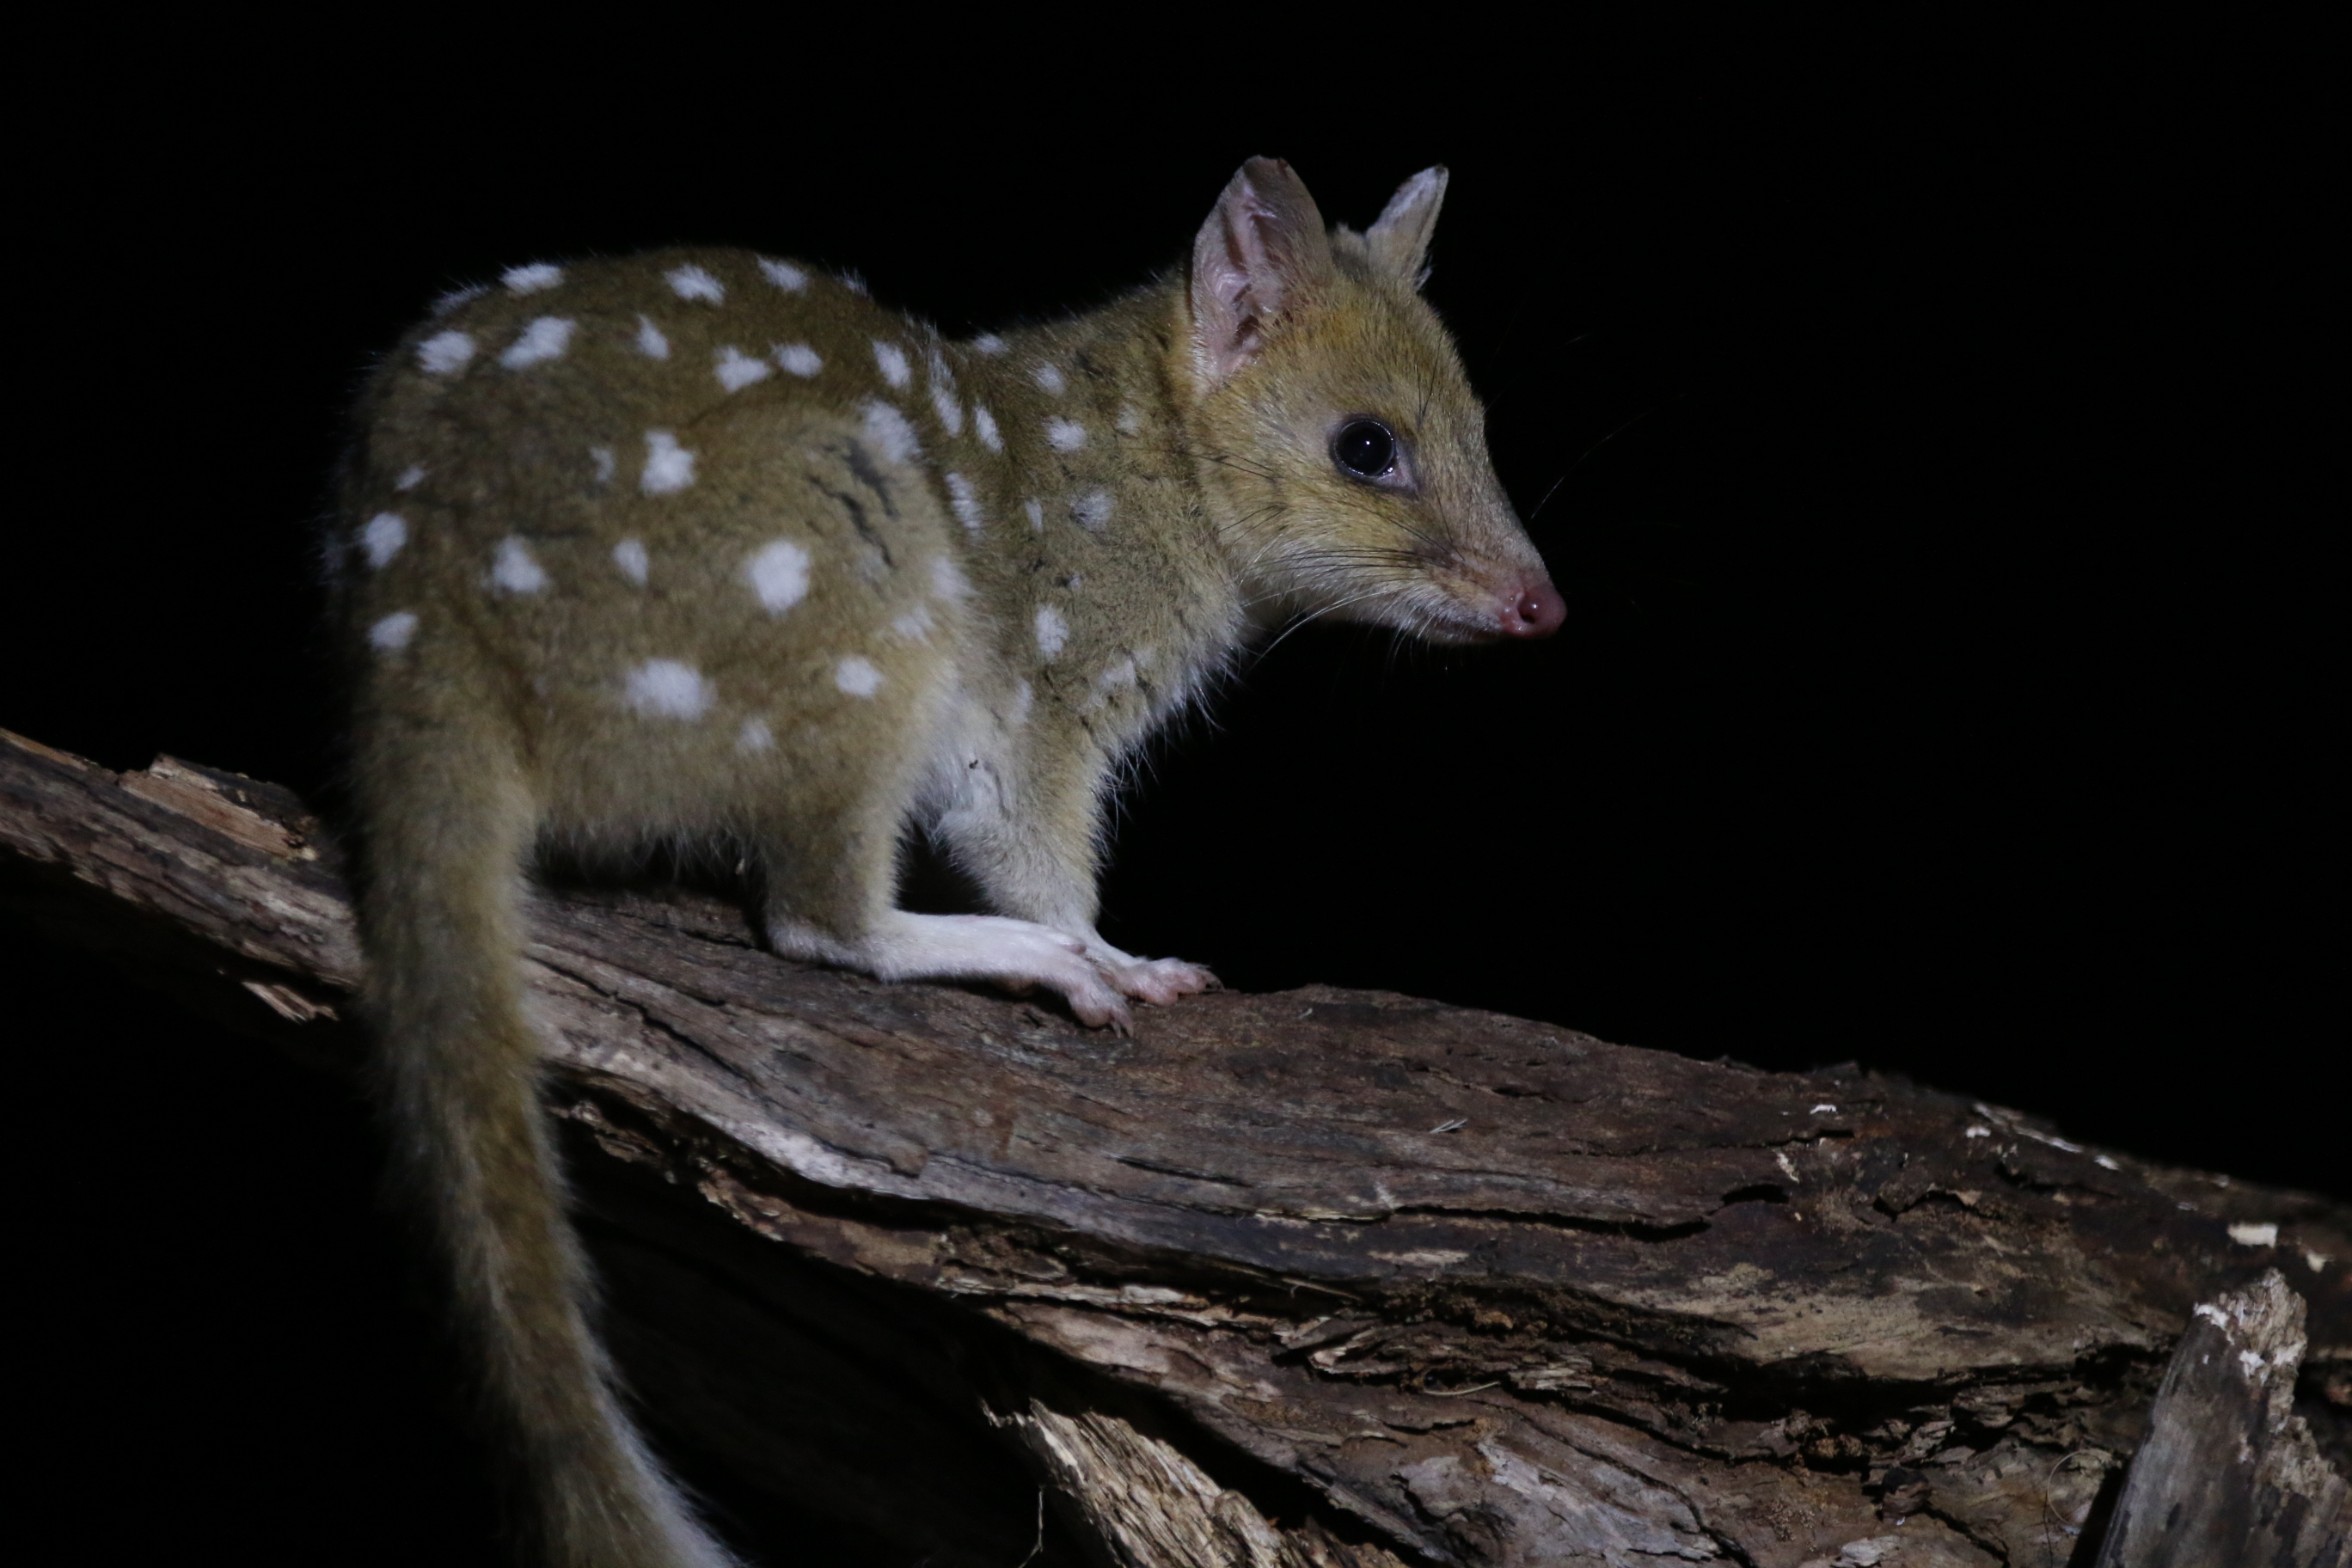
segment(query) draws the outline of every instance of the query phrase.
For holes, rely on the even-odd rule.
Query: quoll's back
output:
[[[1150,524],[1187,503],[1164,374],[1131,330],[1145,303],[1023,336],[956,344],[811,268],[738,252],[677,252],[568,268],[528,266],[419,331],[377,388],[352,506],[359,609],[383,689],[522,682],[534,700],[515,704],[551,827],[625,837],[653,829],[751,831],[795,810],[776,793],[823,794],[824,772],[845,764],[861,783],[890,768],[891,736],[979,731],[1001,752],[1035,722],[1045,747],[1094,748],[1112,761],[1223,660],[1240,632],[1241,603],[1207,539]]]
[[[383,699],[431,706],[493,702],[520,734],[550,826],[629,837],[689,827],[745,832],[790,805],[764,798],[778,787],[809,795],[827,760],[860,750],[865,732],[902,730],[940,696],[965,622],[969,586],[942,507],[903,466],[922,449],[915,426],[878,393],[940,349],[842,283],[740,253],[672,253],[568,268],[518,268],[502,289],[463,302],[418,332],[377,390],[360,479],[357,593]]]

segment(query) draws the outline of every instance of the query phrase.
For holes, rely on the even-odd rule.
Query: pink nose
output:
[[[1549,637],[1559,629],[1565,618],[1565,601],[1549,581],[1541,581],[1523,590],[1513,606],[1502,618],[1505,635],[1517,637],[1538,638]]]

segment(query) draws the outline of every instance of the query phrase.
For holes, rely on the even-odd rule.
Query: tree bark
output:
[[[782,1505],[843,1521],[885,1561],[1011,1567],[1039,1540],[1039,1490],[1092,1562],[1159,1567],[1717,1562],[1762,1565],[2089,1563],[2183,1336],[2252,1286],[2276,1312],[2303,1311],[2307,1351],[2265,1386],[2263,1431],[2302,1418],[2294,1461],[2247,1467],[2305,1510],[2340,1510],[2352,1405],[2352,1215],[2343,1205],[2074,1145],[2025,1116],[1848,1067],[1797,1076],[1610,1045],[1560,1027],[1375,992],[1220,993],[1139,1014],[1132,1038],[1086,1030],[1052,1007],[957,987],[883,984],[761,952],[738,906],[716,892],[577,887],[536,893],[526,968],[583,1226],[607,1290],[608,1333],[656,1433]],[[361,963],[333,844],[288,791],[172,760],[121,775],[0,731],[0,896],[18,917],[310,1063],[348,1071],[361,1049],[346,1015]]]

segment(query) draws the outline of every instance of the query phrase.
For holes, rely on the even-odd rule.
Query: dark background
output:
[[[12,205],[24,238],[5,349],[20,391],[0,583],[0,724],[122,769],[166,752],[316,791],[329,782],[337,720],[315,626],[310,538],[357,379],[436,293],[518,263],[686,241],[732,243],[862,270],[879,298],[965,331],[1089,302],[1175,258],[1241,157],[1289,157],[1333,219],[1367,223],[1397,181],[1433,161],[1454,171],[1429,286],[1491,407],[1495,461],[1569,600],[1568,628],[1546,646],[1440,655],[1357,632],[1304,632],[1245,671],[1205,724],[1163,746],[1121,816],[1105,931],[1128,947],[1203,960],[1246,989],[1325,981],[1413,992],[1555,1021],[1621,1041],[1789,1069],[1851,1059],[2046,1115],[2071,1136],[2239,1176],[2352,1194],[2343,1163],[2340,882],[2330,543],[2344,525],[2332,397],[2341,277],[2322,301],[2310,110],[2294,43],[1738,35],[1644,43],[1529,36],[1458,58],[1343,26],[1283,62],[1181,34],[1054,70],[955,44],[732,37],[686,20],[552,54],[524,35],[326,52],[293,69],[254,43],[92,35],[27,77]],[[33,1005],[26,1117],[68,1130],[26,1180],[44,1225],[40,1335],[61,1391],[43,1403],[62,1477],[149,1458],[165,1479],[99,1523],[110,1543],[238,1541],[251,1561],[452,1561],[484,1517],[412,1304],[369,1216],[370,1132],[342,1094],[45,947],[11,941],[4,983]]]

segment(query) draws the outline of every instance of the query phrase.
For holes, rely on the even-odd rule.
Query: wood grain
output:
[[[1616,1046],[1552,1026],[1375,992],[1221,993],[1141,1013],[1131,1038],[1088,1031],[1045,1005],[951,986],[885,984],[763,952],[721,891],[572,886],[537,893],[526,967],[583,1218],[609,1295],[610,1334],[658,1432],[786,1502],[850,1521],[883,1562],[1013,1564],[1035,1543],[1038,1488],[1096,1560],[1141,1565],[1727,1562],[1760,1565],[2086,1563],[2198,1305],[2276,1268],[2309,1345],[2274,1394],[2307,1419],[2306,1491],[2341,1470],[2352,1348],[2352,1215],[2338,1205],[2076,1146],[2030,1117],[1851,1068],[1792,1076]],[[348,1069],[362,1048],[345,1017],[361,962],[332,841],[287,791],[170,759],[121,776],[0,731],[0,896],[16,915],[312,1064]]]

